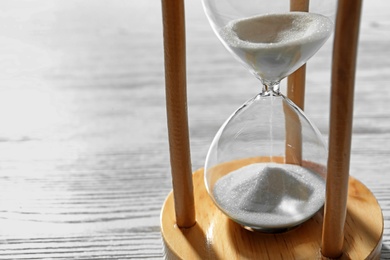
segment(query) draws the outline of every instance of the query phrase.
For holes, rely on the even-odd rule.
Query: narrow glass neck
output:
[[[280,95],[280,82],[267,82],[263,81],[262,90],[261,95],[263,96],[276,95]]]

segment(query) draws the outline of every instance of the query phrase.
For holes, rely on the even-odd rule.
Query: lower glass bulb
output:
[[[234,221],[250,229],[272,232],[279,232],[297,226],[311,217],[323,207],[325,196],[325,188],[327,153],[327,149],[321,135],[316,127],[312,125],[300,109],[288,99],[282,95],[271,91],[266,94],[262,93],[249,100],[231,115],[219,130],[212,143],[206,159],[205,170],[205,183],[209,194],[218,208]]]

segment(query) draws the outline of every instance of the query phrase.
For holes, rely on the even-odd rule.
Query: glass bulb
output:
[[[236,59],[240,61],[263,85],[261,93],[248,101],[232,114],[219,130],[212,143],[206,159],[205,170],[205,182],[208,192],[215,203],[227,216],[247,228],[269,232],[276,232],[288,229],[300,224],[314,215],[324,205],[327,156],[327,149],[318,130],[295,104],[280,93],[279,82],[303,65],[319,50],[332,33],[333,27],[333,12],[336,4],[336,0],[292,0],[288,1],[280,0],[267,1],[263,0],[203,0],[205,11],[216,34],[224,45]]]

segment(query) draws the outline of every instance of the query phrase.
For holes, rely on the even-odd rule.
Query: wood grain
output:
[[[160,211],[165,198],[172,188],[166,120],[161,2],[152,0],[138,1],[115,0],[111,1],[49,1],[38,0],[33,3],[15,1],[0,2],[0,58],[0,259],[161,259],[163,255],[159,221]],[[372,190],[384,211],[385,229],[382,252],[382,259],[390,259],[390,191],[390,180],[386,169],[390,168],[390,113],[388,107],[390,88],[385,87],[390,78],[390,63],[386,57],[390,57],[390,2],[379,0],[364,1],[356,79],[354,118],[350,172]],[[259,84],[223,47],[214,34],[204,14],[200,1],[186,1],[188,111],[191,142],[192,171],[203,166],[208,148],[218,128],[233,111],[260,90]],[[308,62],[305,113],[327,138],[329,125],[330,63],[331,46],[330,41]],[[281,92],[286,93],[284,80]]]

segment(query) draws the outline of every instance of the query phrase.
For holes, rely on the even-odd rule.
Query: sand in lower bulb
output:
[[[310,169],[298,165],[269,163],[257,163],[243,167],[224,176],[216,182],[213,191],[214,199],[221,210],[225,212],[230,218],[244,226],[254,229],[269,231],[287,229],[298,225],[311,217],[323,206],[325,197],[325,180]]]

